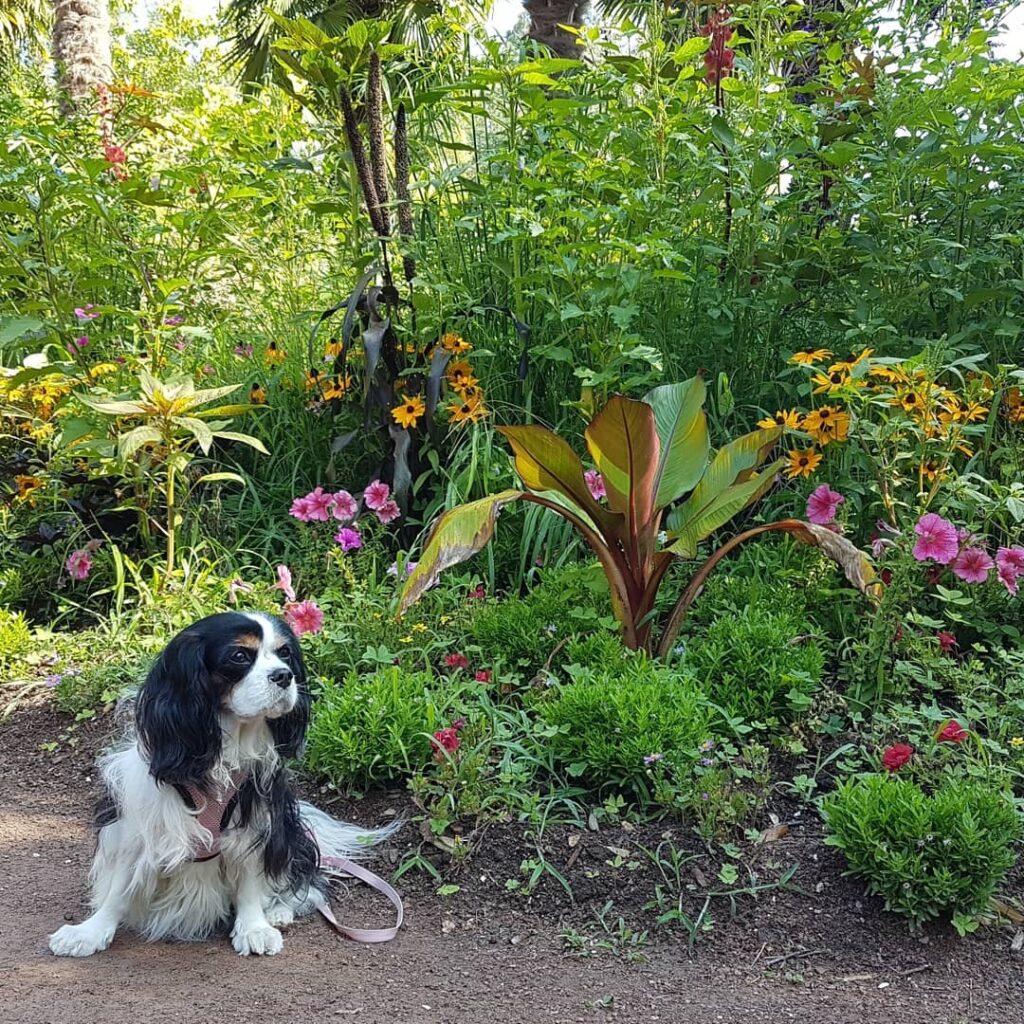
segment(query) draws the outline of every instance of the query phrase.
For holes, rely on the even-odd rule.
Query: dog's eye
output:
[[[230,654],[229,659],[231,663],[239,665],[248,664],[251,659],[250,653],[244,649],[240,648],[236,648]]]
[[[291,660],[292,656],[292,652],[289,647],[285,646],[275,652],[280,659],[287,662]]]

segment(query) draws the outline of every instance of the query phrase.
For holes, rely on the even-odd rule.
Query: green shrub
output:
[[[0,666],[8,666],[13,663],[15,659],[22,657],[29,652],[32,646],[32,632],[24,614],[0,609]]]
[[[944,913],[972,915],[984,909],[1000,881],[1016,860],[1012,847],[1022,830],[1017,813],[1007,799],[976,781],[951,781],[943,783],[930,797],[913,781],[875,775],[846,781],[824,802],[823,811],[830,832],[825,842],[844,851],[849,867],[848,873],[868,881],[871,892],[884,898],[886,909],[908,916],[915,925]]]
[[[500,664],[534,673],[552,660],[552,665],[571,662],[565,640],[602,631],[610,633],[618,630],[612,617],[607,587],[597,562],[574,565],[543,575],[541,584],[525,596],[481,602],[473,611],[469,627],[470,639],[481,649],[483,663]]]
[[[429,736],[448,721],[443,716],[444,701],[436,691],[437,680],[428,672],[408,672],[398,667],[389,667],[361,677],[352,671],[342,683],[325,682],[318,695],[308,735],[307,762],[311,769],[327,778],[332,784],[345,791],[362,789],[373,783],[405,775],[431,762],[434,748]]]
[[[631,790],[645,798],[651,791],[650,775],[644,757],[660,754],[678,773],[686,774],[698,755],[698,747],[707,738],[713,715],[692,675],[660,666],[638,655],[618,669],[575,669],[572,682],[558,687],[537,701],[535,708],[540,719],[559,730],[549,741],[555,761],[582,785],[594,792],[610,788]]]
[[[101,663],[85,666],[75,671],[64,673],[56,672],[61,677],[55,688],[56,700],[61,709],[73,715],[79,715],[115,701],[138,685],[144,675],[146,668],[145,664]]]
[[[694,672],[710,699],[733,715],[753,722],[768,723],[776,719],[785,718],[805,707],[820,681],[824,665],[824,654],[815,640],[806,636],[808,626],[798,617],[788,612],[773,611],[761,603],[715,620],[704,635],[692,638],[685,648],[685,664]]]

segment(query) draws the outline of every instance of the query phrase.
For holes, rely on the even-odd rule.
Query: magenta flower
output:
[[[995,562],[1000,571],[1006,570],[1017,576],[1024,576],[1024,546],[1017,545],[1012,547],[1000,547],[996,553]]]
[[[366,507],[374,511],[381,509],[390,497],[390,490],[389,486],[378,479],[369,484],[365,489],[363,495]]]
[[[324,492],[322,487],[318,486],[305,497],[308,504],[308,513],[309,521],[319,521],[324,522],[328,521],[329,515],[334,503],[334,495]]]
[[[72,579],[83,581],[88,578],[92,565],[92,559],[90,553],[85,549],[77,549],[68,558],[66,564],[66,568]]]
[[[235,578],[230,581],[228,588],[228,600],[232,605],[237,604],[239,593],[247,593],[253,590],[252,585],[238,578]]]
[[[180,315],[172,315],[164,320],[164,326],[174,327],[179,326],[184,322],[184,317]]]
[[[584,473],[585,483],[594,499],[599,500],[606,497],[606,487],[602,476],[600,472],[596,470],[589,470]]]
[[[301,602],[291,602],[286,605],[284,611],[284,619],[293,632],[298,636],[308,633],[316,633],[322,629],[324,618],[323,612],[312,599]]]
[[[989,572],[995,564],[993,560],[982,547],[966,547],[958,555],[952,566],[953,573],[960,578],[968,582],[982,583],[987,580]]]
[[[68,346],[68,351],[73,354],[77,350],[81,350],[87,347],[90,343],[89,335],[82,335],[73,339],[73,340]]]
[[[822,484],[813,491],[807,500],[806,507],[807,519],[812,523],[819,525],[826,525],[832,523],[835,519],[838,506],[846,500],[842,495],[834,491],[826,484]]]
[[[358,529],[354,527],[343,527],[335,534],[334,539],[341,547],[345,553],[362,547],[362,540],[361,535]]]
[[[297,599],[293,588],[292,577],[290,570],[285,564],[280,564],[276,567],[277,581],[271,589],[277,589],[282,591],[286,601],[293,602]]]
[[[302,522],[309,522],[311,517],[310,514],[310,504],[306,497],[294,498],[289,511],[289,514]]]
[[[252,358],[254,351],[252,344],[237,344],[233,350],[233,354],[239,358],[248,359]]]
[[[332,513],[335,519],[342,521],[350,520],[356,516],[357,512],[357,503],[353,496],[346,490],[339,490],[332,495],[333,503]]]
[[[413,573],[418,563],[416,562],[410,561],[405,564],[404,571],[405,576],[409,576]],[[397,562],[390,565],[386,571],[387,575],[394,577],[398,577],[398,564]]]
[[[1006,588],[1009,595],[1014,596],[1018,593],[1019,586],[1018,581],[1018,575],[1007,567],[1001,567],[997,569],[998,578]]]
[[[402,516],[397,502],[393,499],[389,499],[375,511],[379,521],[383,524],[387,524]]]
[[[92,303],[88,303],[83,307],[76,307],[73,311],[77,319],[81,322],[86,322],[94,320],[100,316],[100,312],[94,312],[96,307]]]
[[[919,561],[933,560],[945,566],[956,558],[959,550],[958,532],[951,522],[934,513],[925,513],[914,527],[914,531],[918,538],[912,552],[915,559]]]

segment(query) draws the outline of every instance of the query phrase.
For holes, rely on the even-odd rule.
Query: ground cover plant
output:
[[[484,899],[558,923],[568,953],[638,961],[657,943],[697,944],[771,898],[813,899],[804,881],[851,886],[840,920],[860,898],[930,936],[995,934],[1006,945],[1024,922],[1020,859],[1024,805],[1024,454],[1023,67],[995,47],[1014,4],[863,4],[600,6],[570,33],[488,34],[474,9],[279,14],[230,3],[220,21],[193,20],[166,3],[141,20],[116,7],[100,76],[38,60],[47,25],[0,17],[0,733],[56,708],[41,747],[55,762],[116,727],[118,706],[168,639],[196,617],[227,607],[280,614],[300,637],[312,672],[315,703],[306,751],[294,766],[311,793],[409,819],[389,869],[424,900]]]

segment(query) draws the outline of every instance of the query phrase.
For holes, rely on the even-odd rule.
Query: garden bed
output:
[[[472,855],[456,870],[438,853],[445,885],[460,887],[447,897],[427,872],[408,872],[400,883],[408,908],[408,925],[395,943],[377,949],[341,943],[317,921],[305,921],[290,932],[282,955],[270,962],[237,959],[226,943],[148,947],[123,933],[108,952],[86,962],[56,961],[45,952],[45,935],[63,919],[82,915],[92,840],[86,824],[95,786],[92,762],[113,728],[108,715],[79,726],[75,748],[40,749],[58,740],[68,722],[45,702],[19,712],[3,727],[6,756],[0,780],[0,811],[8,871],[0,886],[0,967],[6,976],[3,1019],[26,1024],[108,1020],[111,1006],[138,1023],[188,1021],[215,1010],[219,1020],[271,1021],[298,1014],[310,1020],[519,1022],[536,1020],[713,1021],[805,1020],[826,1022],[957,1021],[1006,1024],[1019,1010],[1024,954],[1012,951],[1013,930],[986,927],[962,940],[946,924],[927,926],[919,937],[842,874],[840,855],[821,843],[821,827],[812,813],[782,804],[770,809],[789,827],[785,835],[744,851],[744,860],[769,879],[797,864],[791,887],[740,898],[732,921],[727,898],[713,900],[714,928],[700,934],[690,951],[684,928],[656,929],[643,905],[652,898],[657,871],[642,855],[611,868],[620,852],[658,844],[666,831],[687,855],[700,853],[683,829],[652,825],[580,831],[554,827],[544,835],[540,849],[572,887],[573,898],[550,876],[529,897],[505,887],[539,851],[516,823],[494,823],[472,836]],[[328,805],[334,813],[370,823],[388,810],[404,812],[402,793]],[[687,907],[700,909],[705,891],[724,888],[715,876],[719,866],[697,858],[686,865]],[[364,892],[354,889],[339,907],[344,920],[372,923],[387,911]],[[388,855],[395,863],[421,838],[411,822]],[[1008,891],[1020,891],[1024,878],[1019,867],[1007,881]],[[630,938],[647,927],[646,942]]]

